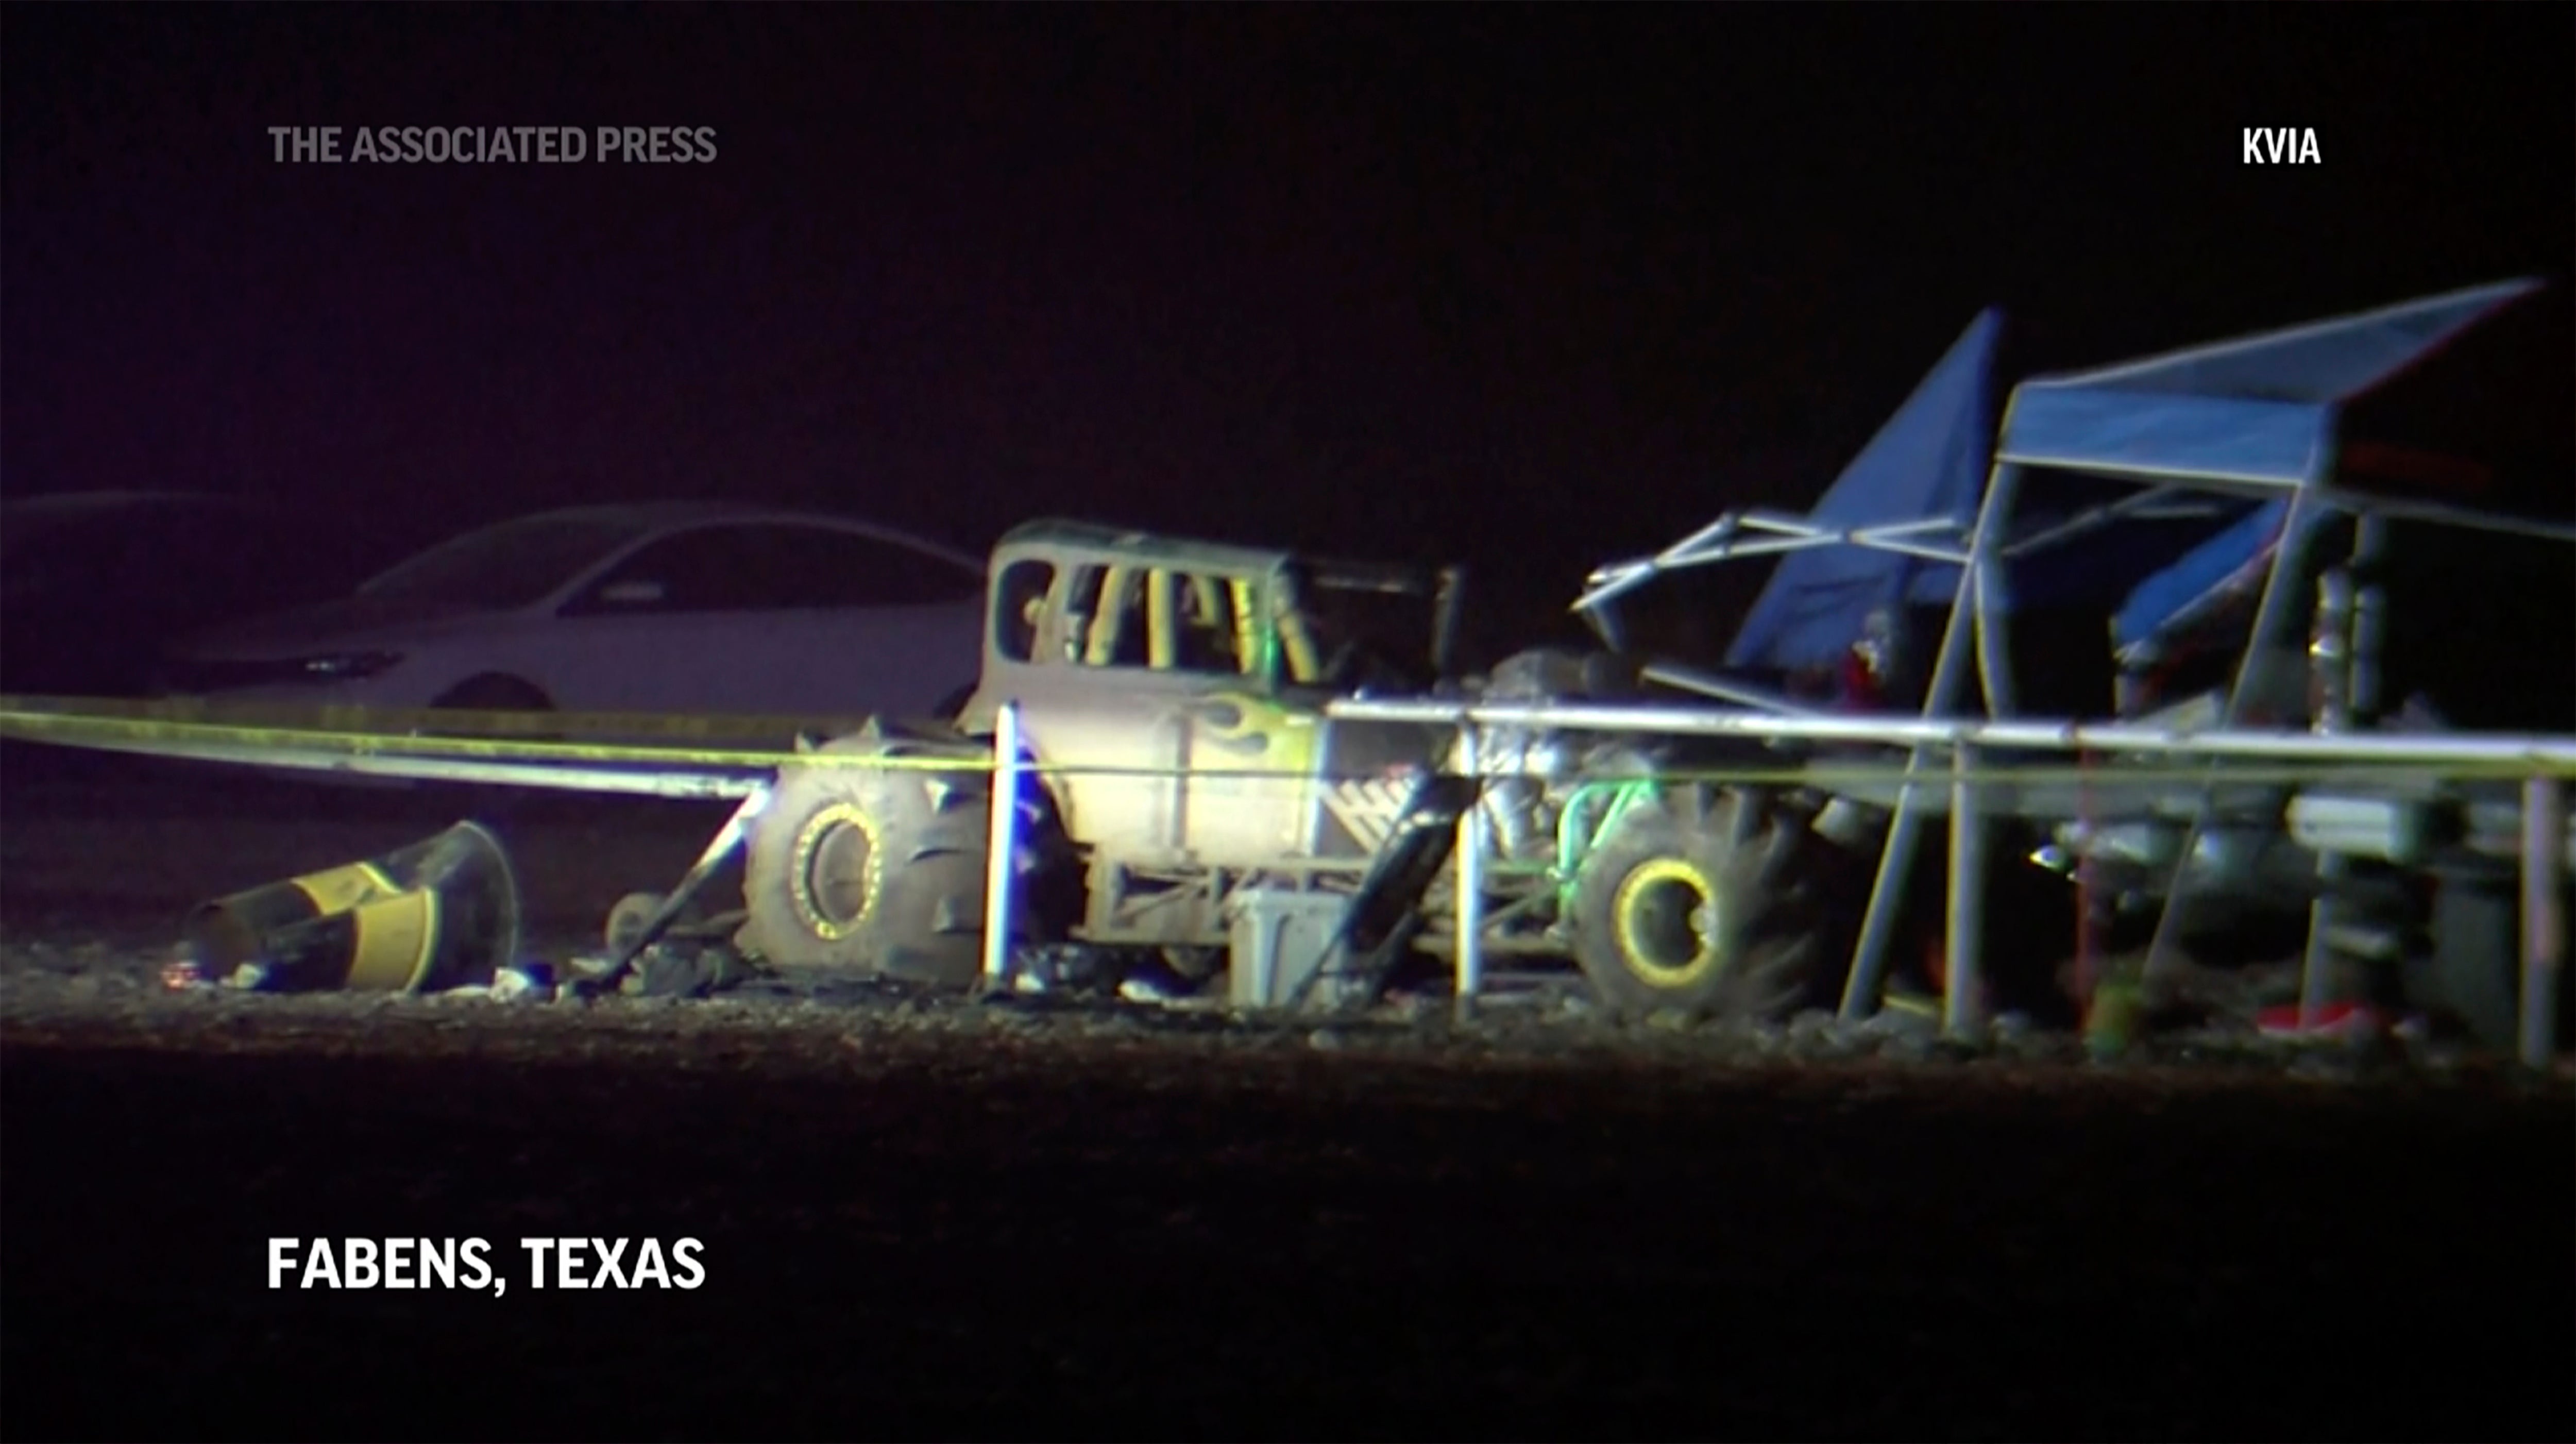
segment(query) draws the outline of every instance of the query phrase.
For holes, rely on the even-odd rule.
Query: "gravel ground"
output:
[[[2061,1041],[2029,1037],[1971,1057],[1897,1031],[1615,1032],[1545,998],[1460,1023],[1443,1006],[1398,1006],[1350,1024],[1264,1024],[1140,1007],[926,1000],[885,993],[575,1004],[277,997],[157,986],[176,917],[201,898],[409,843],[454,819],[435,798],[333,793],[168,770],[111,784],[0,759],[0,1425],[9,1438],[1177,1436],[2576,1438],[2576,1089],[2427,1056],[2177,1041],[2130,1065],[2086,1066]],[[723,808],[576,802],[541,806],[509,823],[541,949],[586,945],[616,895],[677,876]],[[484,1237],[504,1292],[269,1289],[267,1238]],[[699,1239],[705,1283],[694,1290],[531,1289],[520,1238]]]

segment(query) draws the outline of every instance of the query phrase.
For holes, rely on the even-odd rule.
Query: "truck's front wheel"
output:
[[[1815,911],[1794,887],[1805,834],[1797,819],[1769,815],[1756,796],[1688,786],[1623,811],[1598,840],[1578,871],[1573,904],[1577,957],[1600,1003],[1615,1014],[1634,1017],[1667,1011],[1693,1017],[1719,1016],[1776,1018],[1817,995],[1820,969],[1833,962]]]
[[[754,827],[745,867],[746,922],[742,941],[778,968],[872,975],[948,988],[971,987],[981,972],[989,782],[971,754],[957,755],[961,771],[928,770],[922,764],[949,756],[952,749],[881,736],[872,728],[825,744],[807,761],[782,768],[776,790]]]

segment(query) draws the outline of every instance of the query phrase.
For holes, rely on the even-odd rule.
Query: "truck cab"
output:
[[[1018,704],[1027,752],[1044,779],[1065,837],[1090,859],[1086,936],[1098,942],[1213,943],[1225,933],[1219,906],[1230,883],[1255,874],[1313,882],[1318,871],[1363,870],[1402,807],[1404,769],[1428,766],[1445,740],[1426,729],[1328,721],[1324,701],[1374,690],[1421,694],[1448,680],[1461,580],[1458,571],[1319,559],[1055,520],[1015,528],[995,548],[981,682],[957,720],[967,733],[988,734],[1003,703]]]

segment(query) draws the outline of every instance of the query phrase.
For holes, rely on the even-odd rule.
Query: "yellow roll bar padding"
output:
[[[1227,660],[1225,665],[1237,671],[1243,670],[1243,655],[1237,633],[1224,604],[1218,579],[1201,573],[1175,574],[1176,607],[1180,614],[1179,633],[1184,636],[1203,636],[1211,655],[1221,653]],[[1206,670],[1199,662],[1176,662],[1176,664]]]
[[[1320,679],[1320,667],[1313,639],[1304,616],[1283,588],[1274,592],[1273,610],[1292,680],[1302,684],[1312,684]]]
[[[1195,622],[1221,633],[1231,633],[1227,609],[1221,596],[1218,579],[1204,574],[1191,574],[1186,578]],[[1238,643],[1229,648],[1240,664],[1243,650]]]
[[[1178,611],[1177,574],[1166,568],[1154,568],[1147,574],[1147,604],[1148,666],[1157,671],[1173,670],[1178,657],[1177,616]]]
[[[1254,584],[1250,579],[1234,578],[1228,581],[1241,669],[1245,675],[1260,675],[1264,665],[1263,635],[1255,602]]]
[[[1085,661],[1090,666],[1110,666],[1116,657],[1133,588],[1134,569],[1121,563],[1105,567],[1089,631]]]

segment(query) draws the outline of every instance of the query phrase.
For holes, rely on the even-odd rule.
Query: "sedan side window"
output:
[[[982,579],[977,572],[901,543],[860,534],[815,528],[778,528],[767,566],[780,586],[800,599],[786,605],[841,608],[889,607],[981,602]]]
[[[647,544],[596,581],[566,611],[587,615],[651,615],[740,610],[760,605],[756,568],[757,538],[752,528],[718,527],[684,531]]]
[[[600,578],[570,610],[589,615],[688,613],[880,607],[974,601],[979,585],[974,573],[931,554],[869,536],[817,527],[768,524],[698,528],[650,544]]]

